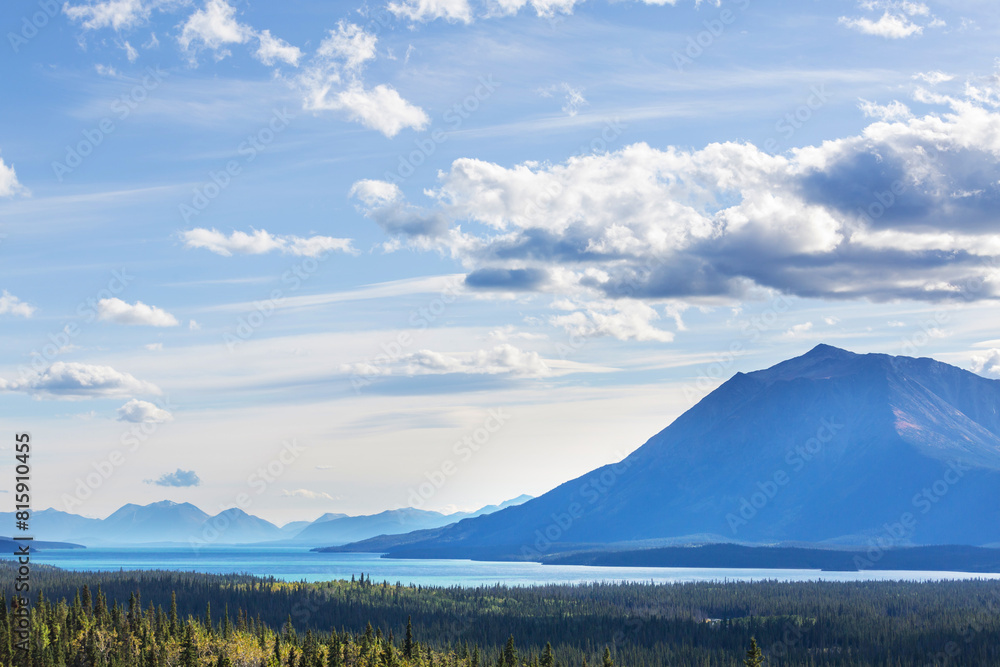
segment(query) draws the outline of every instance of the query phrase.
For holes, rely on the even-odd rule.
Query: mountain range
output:
[[[407,508],[386,511],[374,515],[360,516],[332,513],[324,514],[314,521],[293,521],[281,527],[237,508],[228,509],[212,516],[190,503],[178,503],[166,500],[145,505],[127,504],[104,519],[89,518],[49,508],[32,514],[31,523],[33,535],[38,539],[80,543],[86,545],[115,545],[160,543],[209,544],[247,544],[260,543],[308,546],[343,544],[380,535],[389,535],[444,526],[459,520],[478,516],[516,505],[532,497],[524,495],[497,505],[490,505],[473,512],[444,513]],[[0,525],[13,525],[14,513],[0,513]]]
[[[805,354],[760,371],[736,374],[622,461],[596,469],[521,505],[440,528],[372,539],[330,550],[383,552],[395,557],[508,558],[544,560],[557,553],[704,543],[859,545],[875,550],[908,545],[995,545],[1000,542],[1000,382],[927,358],[855,353],[821,344]]]

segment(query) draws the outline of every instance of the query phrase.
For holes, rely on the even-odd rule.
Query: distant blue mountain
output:
[[[517,557],[538,559],[556,552],[661,540],[703,542],[777,543],[787,541],[862,545],[949,544],[982,545],[1000,542],[1000,383],[931,359],[855,353],[821,344],[808,353],[762,371],[734,376],[621,462],[594,470],[522,505],[438,529],[360,542],[346,549],[381,551],[397,557]]]
[[[522,496],[517,499],[498,505],[491,505],[472,513],[445,514],[411,509],[392,510],[373,515],[351,517],[345,514],[326,513],[314,521],[295,521],[280,527],[236,508],[227,509],[212,517],[194,505],[163,500],[146,505],[126,504],[105,519],[93,519],[51,509],[33,512],[31,523],[33,535],[39,539],[79,542],[86,545],[180,543],[195,545],[267,543],[319,546],[362,540],[385,533],[406,532],[417,529],[443,526],[471,516],[478,516],[527,500],[531,496]],[[0,513],[0,524],[13,525],[14,513]]]

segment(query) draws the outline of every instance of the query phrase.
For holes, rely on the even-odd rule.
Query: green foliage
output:
[[[747,649],[746,656],[743,662],[744,667],[761,667],[764,662],[764,657],[762,652],[758,646],[755,637],[751,637],[749,649]]]

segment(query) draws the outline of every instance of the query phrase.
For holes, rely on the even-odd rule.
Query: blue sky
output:
[[[29,430],[37,441],[35,504],[103,517],[125,502],[190,501],[211,512],[236,505],[278,523],[332,511],[359,513],[409,505],[442,510],[468,509],[548,488],[628,453],[730,375],[766,366],[825,342],[857,351],[931,356],[992,377],[1000,376],[995,299],[1000,289],[996,211],[1000,185],[1000,72],[995,47],[1000,16],[990,2],[618,0],[398,0],[387,3],[215,0],[36,1],[4,4],[0,120],[0,398],[5,432]],[[264,489],[247,479],[270,464]]]

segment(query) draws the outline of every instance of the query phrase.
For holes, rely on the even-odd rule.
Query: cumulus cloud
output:
[[[241,44],[250,40],[254,33],[249,26],[239,23],[235,17],[236,9],[224,0],[207,0],[203,8],[192,13],[184,23],[178,41],[184,51],[203,49],[210,49],[216,51],[216,58],[223,58],[231,53],[224,47],[229,44]]]
[[[879,18],[861,17],[840,17],[838,21],[841,25],[865,34],[891,39],[901,39],[921,34],[925,27],[939,27],[945,23],[932,15],[927,5],[907,0],[863,0],[860,4],[861,8],[870,12],[883,11]]]
[[[317,257],[332,251],[339,251],[351,254],[357,254],[351,243],[351,239],[322,236],[305,237],[273,235],[264,230],[254,230],[250,233],[235,231],[228,235],[215,229],[196,228],[182,232],[182,236],[188,248],[204,248],[219,255],[228,256],[235,254],[264,254],[274,251],[300,256]]]
[[[479,289],[533,291],[596,299],[660,301],[738,298],[778,291],[810,298],[938,301],[1000,297],[1000,235],[997,231],[1000,183],[1000,76],[975,79],[962,99],[916,91],[917,99],[940,107],[918,118],[901,104],[870,107],[877,119],[857,134],[773,156],[749,143],[715,143],[698,149],[656,148],[640,142],[615,152],[572,157],[561,163],[502,165],[472,158],[455,159],[420,206],[409,201],[393,183],[360,180],[350,192],[360,208],[398,243],[448,253],[466,266],[466,285]],[[585,310],[559,323],[586,331],[629,331],[602,318],[603,310]],[[642,311],[634,307],[626,322]]]
[[[138,380],[129,373],[118,371],[109,366],[93,365],[74,362],[56,362],[43,371],[21,379],[12,381],[0,379],[0,391],[21,392],[41,398],[109,398],[139,394],[161,394],[159,388],[150,383]]]
[[[389,84],[379,84],[369,89],[363,81],[361,71],[365,63],[375,58],[377,37],[352,23],[341,21],[335,30],[330,31],[317,50],[313,59],[297,81],[303,92],[305,109],[313,111],[339,111],[368,128],[376,130],[391,138],[406,128],[422,129],[429,124],[429,117],[422,109],[406,100]]]
[[[6,165],[4,161],[0,156],[0,197],[9,197],[20,194],[28,194],[27,190],[18,180],[13,165]]]
[[[165,487],[192,487],[201,485],[201,481],[197,474],[192,470],[183,470],[179,468],[174,472],[162,474],[157,480],[145,480],[145,483]]]
[[[160,308],[137,301],[134,305],[117,298],[100,299],[97,305],[98,319],[119,324],[132,325],[141,325],[159,327],[177,326],[179,323],[173,315]]]
[[[297,66],[304,53],[300,49],[279,38],[272,36],[269,30],[266,29],[257,34],[259,45],[255,54],[256,58],[266,65],[271,66],[277,61],[281,61],[292,66]]]
[[[993,348],[980,355],[972,355],[972,370],[977,373],[990,378],[1000,378],[1000,349]]]
[[[386,84],[380,84],[371,89],[366,89],[360,82],[354,82],[346,89],[341,91],[327,101],[326,108],[333,110],[343,110],[347,112],[350,119],[359,122],[366,127],[376,130],[388,137],[393,137],[403,129],[410,128],[419,130],[425,128],[429,122],[429,117],[421,108],[407,101],[393,88]]]
[[[152,403],[135,399],[131,399],[117,410],[117,420],[120,421],[134,423],[164,423],[173,419],[172,414],[168,411],[159,407]]]
[[[367,33],[358,25],[340,20],[335,30],[330,30],[317,50],[317,56],[326,59],[340,59],[348,70],[357,70],[366,62],[376,57],[376,51],[377,37],[373,34]]]
[[[9,314],[27,318],[32,316],[36,309],[35,307],[22,301],[17,297],[11,294],[7,290],[3,290],[0,294],[0,315]]]

